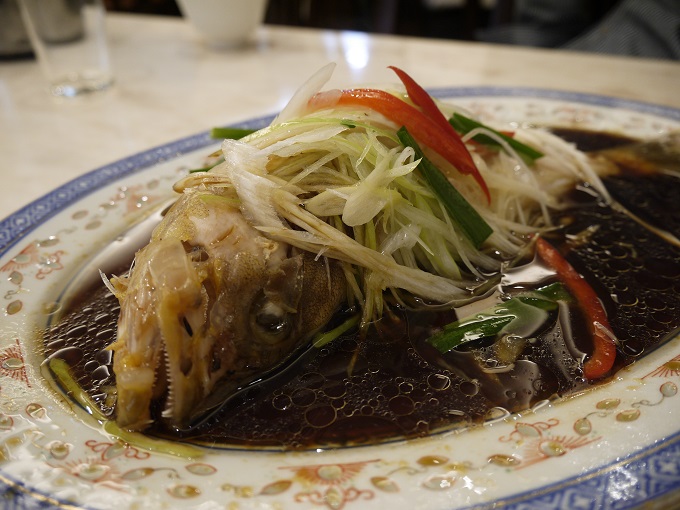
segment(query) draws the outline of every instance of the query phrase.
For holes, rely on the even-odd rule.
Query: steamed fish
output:
[[[316,259],[285,244],[265,238],[246,221],[240,211],[225,198],[206,191],[191,191],[182,195],[155,230],[150,243],[137,253],[134,266],[129,275],[112,279],[111,283],[121,304],[117,340],[112,346],[117,384],[116,418],[119,425],[132,430],[142,430],[152,422],[152,402],[162,400],[162,419],[170,425],[181,426],[193,410],[213,389],[218,382],[231,378],[237,379],[268,369],[282,360],[312,333],[324,325],[336,310],[345,291],[338,266],[324,258]]]
[[[437,103],[405,73],[397,70],[407,92],[364,89],[319,92],[333,70],[329,65],[308,80],[272,124],[239,140],[225,139],[215,165],[182,178],[174,187],[181,197],[154,232],[151,243],[140,251],[129,275],[112,279],[111,285],[121,304],[117,341],[112,345],[117,383],[117,422],[124,427],[143,430],[153,419],[160,402],[162,420],[180,427],[205,398],[228,382],[246,380],[277,365],[331,318],[343,301],[360,311],[363,333],[392,306],[455,308],[487,292],[504,267],[521,256],[536,234],[553,228],[550,211],[565,207],[561,196],[577,182],[586,182],[608,202],[609,196],[586,156],[546,130],[518,128],[511,137],[467,118],[453,107]]]

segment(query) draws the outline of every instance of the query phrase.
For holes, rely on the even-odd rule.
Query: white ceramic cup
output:
[[[184,17],[188,19],[200,36],[208,45],[218,48],[235,48],[247,44],[258,26],[263,22],[267,4],[267,0],[178,0],[178,5]]]

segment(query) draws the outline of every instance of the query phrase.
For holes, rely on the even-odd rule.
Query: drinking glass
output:
[[[73,97],[86,93],[107,89],[113,82],[105,31],[105,11],[101,0],[19,0],[23,19],[35,53],[49,84],[50,92],[57,96]]]

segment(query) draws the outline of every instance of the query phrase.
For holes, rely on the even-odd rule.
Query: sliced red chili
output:
[[[489,199],[489,191],[463,142],[451,136],[434,121],[412,105],[383,90],[360,88],[316,94],[309,102],[309,106],[313,109],[336,106],[359,106],[373,110],[385,116],[400,126],[404,126],[419,143],[432,149],[457,169],[461,173],[473,176]]]
[[[404,71],[394,66],[389,66],[397,75],[405,87],[408,95],[415,105],[419,107],[425,116],[432,120],[442,131],[452,138],[453,142],[461,147],[461,152],[467,161],[465,165],[472,169],[469,173],[473,176],[485,194],[488,202],[490,202],[490,194],[486,183],[476,167],[472,158],[465,144],[459,134],[448,121],[427,91],[421,86],[409,75]]]
[[[394,66],[387,67],[394,71],[405,86],[409,98],[421,109],[424,114],[438,124],[440,128],[447,132],[452,136],[462,141],[459,134],[455,131],[427,91],[415,81],[412,77],[402,70]]]
[[[558,277],[571,293],[587,319],[588,327],[593,340],[593,352],[584,364],[584,376],[590,380],[601,378],[609,372],[613,366],[616,355],[615,337],[610,326],[603,306],[596,293],[588,283],[559,252],[556,248],[542,238],[538,238],[536,245],[537,252],[541,259],[556,272]]]

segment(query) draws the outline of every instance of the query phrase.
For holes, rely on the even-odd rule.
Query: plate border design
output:
[[[669,476],[666,484],[657,483],[654,492],[649,492],[649,487],[653,480],[659,480],[652,475],[657,473],[658,462],[650,462],[651,458],[658,461],[665,456],[675,459],[676,465],[680,460],[680,432],[666,438],[663,442],[649,446],[619,460],[585,473],[544,486],[538,489],[514,495],[509,498],[500,499],[481,505],[475,505],[462,508],[461,510],[489,510],[501,508],[505,510],[526,510],[535,509],[546,510],[579,509],[573,503],[574,497],[586,497],[599,503],[591,508],[619,510],[634,508],[664,496],[680,488],[680,470]],[[603,498],[610,493],[606,488],[619,482],[617,476],[625,472],[625,476],[636,478],[636,486],[642,490],[636,490],[635,497],[626,496],[623,502],[607,501]]]

